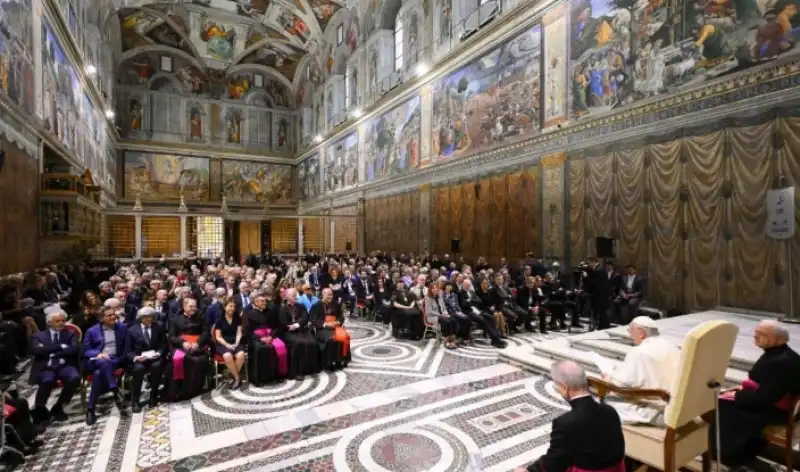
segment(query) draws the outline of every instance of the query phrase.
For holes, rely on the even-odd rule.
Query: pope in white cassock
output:
[[[603,379],[621,387],[645,389],[660,389],[670,392],[677,373],[680,357],[680,351],[674,344],[659,336],[657,325],[654,320],[646,316],[638,316],[632,320],[628,326],[628,330],[635,346],[627,354],[623,362],[610,372],[603,372]],[[638,423],[657,424],[663,421],[663,411],[666,404],[660,401],[651,401],[633,402],[609,396],[606,402],[616,409],[623,423]]]

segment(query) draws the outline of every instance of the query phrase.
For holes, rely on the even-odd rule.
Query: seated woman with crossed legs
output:
[[[246,359],[245,353],[246,347],[242,341],[243,333],[241,317],[239,313],[237,313],[235,300],[224,298],[220,301],[224,311],[223,315],[217,322],[214,327],[215,350],[217,354],[221,355],[231,377],[228,384],[231,390],[237,390],[241,385],[240,373]]]

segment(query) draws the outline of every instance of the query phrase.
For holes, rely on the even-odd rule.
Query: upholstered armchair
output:
[[[708,438],[708,425],[700,418],[715,411],[717,393],[713,386],[723,382],[739,328],[734,324],[722,321],[709,321],[694,328],[686,336],[683,343],[679,367],[675,383],[669,392],[663,390],[623,388],[596,378],[589,378],[590,386],[603,401],[608,394],[634,401],[664,401],[666,405],[663,416],[665,426],[637,425],[627,424],[623,425],[626,448],[626,456],[650,466],[668,472],[675,472],[702,455],[704,472],[710,471],[710,460]]]

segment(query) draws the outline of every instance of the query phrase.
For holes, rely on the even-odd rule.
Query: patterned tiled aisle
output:
[[[166,405],[126,418],[106,414],[93,428],[82,425],[77,403],[72,424],[49,430],[45,449],[18,470],[33,471],[158,472],[165,471],[266,471],[417,472],[423,470],[440,472],[474,470],[504,472],[532,461],[546,449],[550,421],[567,409],[546,380],[497,361],[497,350],[481,342],[450,352],[432,341],[414,342],[394,340],[386,327],[378,323],[352,322],[347,325],[352,337],[353,362],[341,371],[232,392],[226,390],[214,391],[188,402]],[[541,335],[527,332],[509,339],[514,345],[530,345],[562,334]]]

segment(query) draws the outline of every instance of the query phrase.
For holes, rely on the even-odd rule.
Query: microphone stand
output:
[[[716,466],[715,468],[716,472],[721,472],[721,464],[720,460],[721,454],[721,444],[719,402],[721,390],[721,383],[715,380],[711,380],[707,382],[707,387],[713,391],[714,395],[715,409],[714,413],[715,419],[715,432],[716,460]]]
[[[0,457],[7,453],[18,455],[24,462],[25,458],[23,453],[15,448],[7,445],[5,410],[5,396],[8,389],[4,390],[0,389]],[[11,427],[11,431],[21,445],[23,443],[16,430]]]

